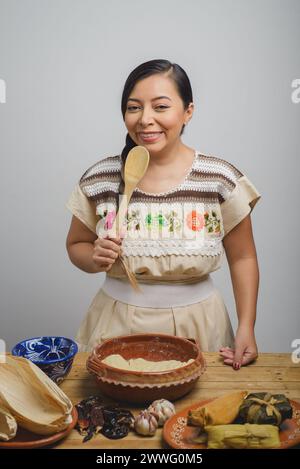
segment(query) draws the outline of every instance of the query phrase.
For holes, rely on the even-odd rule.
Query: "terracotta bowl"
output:
[[[205,362],[199,347],[189,339],[163,334],[138,334],[127,336],[121,336],[107,340],[101,344],[96,346],[87,360],[87,370],[94,375],[101,391],[113,399],[136,403],[144,403],[151,402],[156,399],[164,398],[173,401],[188,393],[195,385],[200,376],[205,370]],[[191,363],[176,369],[157,372],[151,372],[129,371],[106,365],[101,361],[111,354],[120,354],[124,359],[141,358],[151,361],[177,360],[184,362],[193,359]]]

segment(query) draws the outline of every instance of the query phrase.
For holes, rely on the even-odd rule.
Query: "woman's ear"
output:
[[[194,103],[191,102],[188,107],[186,111],[185,110],[186,117],[186,121],[185,119],[184,125],[187,125],[190,120],[191,120],[194,110]]]

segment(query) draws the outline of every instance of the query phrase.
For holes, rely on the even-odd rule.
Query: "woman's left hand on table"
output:
[[[219,352],[224,361],[224,364],[230,365],[236,370],[240,369],[241,366],[244,366],[252,362],[256,359],[258,355],[258,351],[255,338],[254,331],[250,329],[246,328],[238,328],[235,339],[235,348],[225,347],[220,349]]]

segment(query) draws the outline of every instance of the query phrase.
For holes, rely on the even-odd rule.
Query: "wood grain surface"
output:
[[[177,411],[201,400],[212,398],[233,390],[266,391],[277,393],[283,393],[289,398],[300,402],[300,365],[292,363],[291,354],[271,353],[261,353],[256,362],[246,367],[242,367],[239,371],[235,371],[230,367],[224,364],[217,353],[204,353],[207,364],[207,369],[198,382],[193,391],[174,403]],[[99,434],[86,443],[82,443],[83,438],[75,429],[64,439],[51,447],[58,449],[70,448],[121,449],[131,448],[150,449],[165,448],[166,446],[163,441],[161,428],[153,437],[142,437],[131,431],[127,437],[119,440],[110,440]],[[76,357],[70,374],[61,385],[62,390],[67,394],[74,404],[91,395],[100,395],[95,380],[86,370],[86,361],[89,353],[78,353]],[[132,411],[135,416],[144,406],[135,407],[131,404],[120,403],[123,407]],[[105,402],[113,402],[106,399]]]

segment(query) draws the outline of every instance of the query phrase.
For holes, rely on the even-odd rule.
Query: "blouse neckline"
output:
[[[196,149],[194,152],[194,156],[192,164],[185,176],[182,182],[177,185],[176,187],[172,188],[167,191],[156,193],[147,192],[142,190],[137,187],[135,188],[134,192],[137,192],[147,196],[155,197],[159,197],[163,196],[168,195],[175,192],[180,191],[189,178],[196,164],[197,158],[199,152]]]

